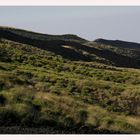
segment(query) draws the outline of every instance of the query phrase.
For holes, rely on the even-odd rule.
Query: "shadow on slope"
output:
[[[93,61],[94,59],[92,55],[93,54],[101,58],[104,58],[105,60],[105,61],[101,63],[107,63],[107,65],[109,60],[109,64],[114,64],[112,65],[123,67],[127,67],[140,68],[140,60],[137,60],[124,55],[118,54],[112,51],[104,49],[105,50],[101,50],[94,47],[95,46],[91,47],[87,45],[82,45],[87,41],[78,37],[75,38],[74,36],[70,35],[66,35],[66,37],[62,36],[52,36],[52,39],[51,41],[51,36],[48,35],[47,34],[46,39],[45,36],[46,35],[38,36],[34,33],[30,33],[20,30],[16,30],[19,32],[17,33],[12,31],[12,29],[8,29],[0,28],[0,38],[4,38],[10,40],[21,43],[32,45],[42,49],[50,51],[67,59],[75,61],[80,61],[78,60],[85,61]],[[80,51],[85,51],[89,53],[89,55],[85,55]],[[65,45],[73,47],[71,48],[66,48],[62,46]],[[47,36],[48,36],[48,40],[47,37]]]

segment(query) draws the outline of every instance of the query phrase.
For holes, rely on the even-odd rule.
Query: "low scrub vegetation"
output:
[[[4,133],[1,128],[5,127],[5,134],[9,129],[9,133],[13,132],[10,128],[16,129],[15,133],[25,133],[43,133],[116,133],[140,133],[140,71],[136,69],[119,68],[94,62],[76,62],[67,60],[50,52],[39,49],[35,47],[6,40],[1,40],[0,45],[0,132]],[[48,131],[48,128],[52,128],[52,132]]]

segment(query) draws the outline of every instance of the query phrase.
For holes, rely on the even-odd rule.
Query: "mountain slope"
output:
[[[138,49],[138,44],[134,46],[137,46],[135,49],[130,49],[133,47],[126,48],[122,45],[118,48],[116,48],[112,43],[112,46],[108,46],[105,42],[102,43],[96,40],[97,41],[92,42],[85,40],[75,35],[65,35],[57,36],[41,34],[36,33],[18,29],[8,28],[1,27],[0,30],[0,38],[4,38],[13,41],[26,44],[32,45],[39,48],[50,51],[56,54],[56,55],[60,55],[64,58],[75,61],[85,61],[92,62],[92,61],[101,63],[106,64],[123,67],[127,67],[140,68],[140,50]],[[122,43],[125,44],[125,43],[126,42]]]
[[[101,44],[103,44],[117,47],[122,48],[127,48],[136,49],[140,50],[140,44],[138,43],[129,42],[125,41],[117,40],[112,40],[100,39],[96,39],[94,42]]]
[[[1,31],[0,48],[0,133],[73,133],[97,134],[110,133],[133,133],[135,134],[140,133],[140,70],[138,69],[117,67],[112,65],[106,65],[107,60],[101,61],[96,61],[100,59],[88,60],[77,59],[79,61],[71,61],[71,59],[66,58],[62,55],[56,55],[55,48],[54,46],[51,52],[46,44],[45,49],[37,45],[32,45],[37,43],[37,39],[34,43],[25,42],[21,36],[19,38],[14,35],[14,39],[10,36],[4,36]],[[72,52],[76,47],[76,51],[83,50],[88,51],[92,54],[96,54],[102,58],[108,57],[102,52],[109,51],[114,56],[115,50],[112,51],[113,46],[99,45],[95,42],[72,40],[77,45],[71,47],[65,44],[65,49],[71,49]],[[58,43],[54,41],[56,47]],[[72,41],[66,41],[67,44]],[[31,37],[26,39],[30,40]],[[61,47],[59,49],[60,52]]]

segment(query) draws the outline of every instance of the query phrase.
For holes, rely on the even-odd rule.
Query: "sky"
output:
[[[48,34],[53,34],[57,35],[64,34],[75,34],[88,40],[92,41],[98,38],[101,38],[115,40],[120,40],[136,42],[140,42],[140,6],[129,7],[127,6],[41,6],[14,6],[0,6],[0,26],[7,26],[25,29],[37,32]]]

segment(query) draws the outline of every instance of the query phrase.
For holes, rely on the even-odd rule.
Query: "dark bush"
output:
[[[8,109],[2,109],[4,110],[0,110],[0,125],[3,126],[8,126],[19,125],[20,123],[20,118],[19,114],[15,111]]]
[[[73,128],[75,125],[75,120],[74,122],[73,118],[69,117],[66,117],[63,122],[64,127],[67,128]]]
[[[5,85],[4,81],[0,81],[0,90],[4,90],[2,89],[6,86]]]
[[[80,110],[78,113],[79,120],[81,124],[84,124],[86,121],[88,117],[88,112],[85,110]]]
[[[0,94],[0,105],[4,105],[6,101],[6,97],[5,99],[4,95]]]

